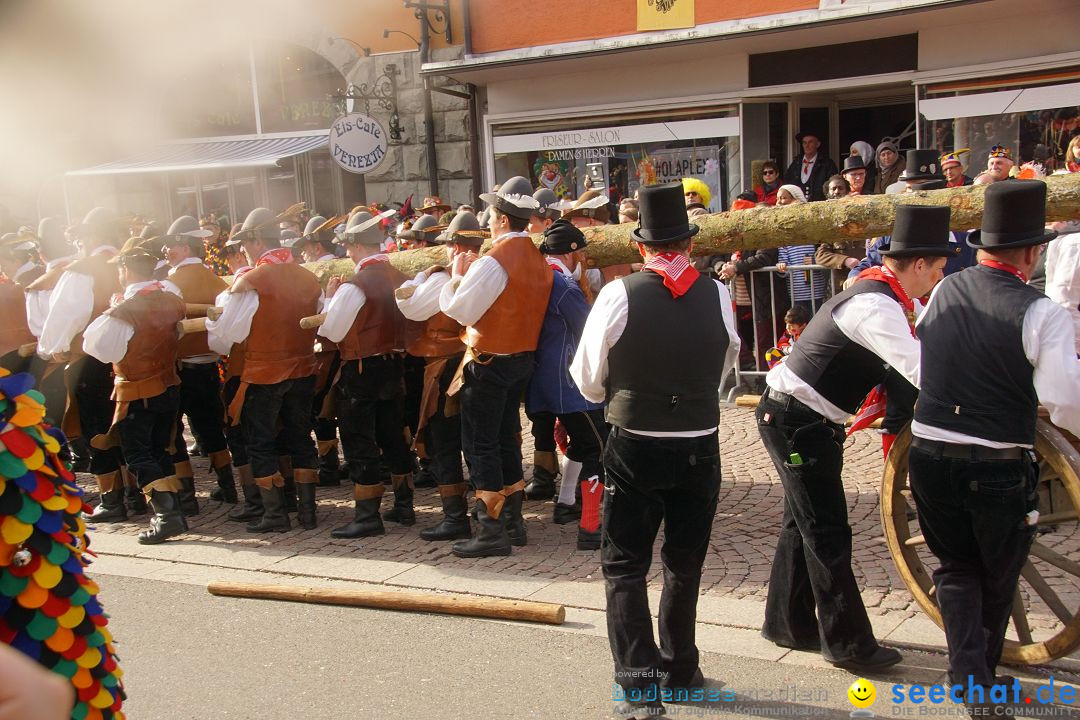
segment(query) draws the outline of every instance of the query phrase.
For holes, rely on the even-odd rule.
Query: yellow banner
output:
[[[674,29],[695,27],[695,9],[694,0],[637,0],[637,31]]]

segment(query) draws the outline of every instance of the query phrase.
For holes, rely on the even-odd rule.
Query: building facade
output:
[[[1051,167],[1060,162],[1080,114],[1080,49],[1071,30],[1080,19],[1080,6],[1072,0],[842,0],[675,1],[627,0],[588,4],[560,0],[542,5],[516,0],[471,0],[464,58],[424,64],[422,74],[475,84],[480,92],[483,185],[521,173],[571,199],[590,186],[606,186],[613,198],[632,194],[639,184],[687,175],[698,176],[713,188],[711,210],[726,209],[736,194],[757,184],[759,162],[772,158],[785,167],[800,151],[794,135],[810,129],[824,140],[824,150],[839,166],[856,140],[876,147],[884,138],[896,141],[901,148],[932,147],[943,152],[968,147],[970,175],[985,166],[988,147],[998,143],[1010,146],[1021,160],[1039,159]],[[646,14],[681,6],[691,19],[684,27],[639,31]]]

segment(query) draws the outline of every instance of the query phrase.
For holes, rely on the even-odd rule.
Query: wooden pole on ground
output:
[[[550,603],[446,594],[440,594],[272,585],[226,582],[212,582],[206,587],[210,593],[218,596],[276,600],[373,608],[403,611],[436,613],[561,625],[565,620],[565,606]]]

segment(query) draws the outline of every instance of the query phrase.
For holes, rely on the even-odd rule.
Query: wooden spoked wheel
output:
[[[1045,420],[1039,419],[1035,449],[1040,468],[1040,527],[1050,529],[1049,533],[1036,535],[1028,561],[1023,568],[1002,660],[1014,664],[1040,664],[1063,657],[1080,647],[1080,564],[1053,549],[1054,544],[1075,531],[1080,505],[1080,454],[1063,433]],[[886,463],[882,483],[880,502],[883,529],[892,558],[904,582],[921,608],[940,627],[944,627],[935,599],[931,574],[938,563],[927,547],[916,519],[909,518],[908,509],[916,509],[908,485],[908,451],[912,437],[906,428],[896,439]]]

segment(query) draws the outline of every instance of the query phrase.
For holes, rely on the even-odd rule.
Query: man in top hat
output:
[[[964,174],[964,169],[959,156],[964,153],[969,152],[969,148],[962,148],[954,151],[941,155],[939,159],[941,168],[946,180],[946,187],[959,187],[973,184],[973,179]]]
[[[236,504],[237,498],[232,469],[232,460],[224,434],[224,409],[221,398],[221,385],[218,370],[219,355],[209,349],[207,335],[201,332],[186,334],[178,343],[180,384],[175,449],[172,459],[181,488],[180,495],[182,509],[187,516],[200,512],[195,493],[194,474],[182,433],[182,416],[187,415],[189,428],[207,456],[217,479],[218,487],[212,498]],[[174,220],[163,239],[162,248],[169,266],[167,279],[179,288],[186,304],[213,306],[218,295],[228,287],[227,283],[203,263],[204,238],[211,237],[212,231],[200,227],[194,217],[185,215]],[[206,315],[200,309],[192,315]]]
[[[737,357],[739,345],[729,293],[723,284],[698,273],[688,261],[697,227],[688,222],[681,181],[640,188],[640,225],[632,233],[645,262],[643,271],[611,282],[599,292],[569,371],[584,398],[595,403],[607,402],[606,417],[612,428],[603,455],[608,489],[603,509],[601,560],[606,583],[608,632],[618,682],[625,690],[647,694],[658,685],[673,688],[702,687],[695,636],[695,617],[702,567],[717,506],[720,480],[718,391]],[[646,584],[654,542],[662,520],[666,528],[662,556],[665,580],[659,614],[660,650],[653,637]],[[623,717],[643,717],[664,712],[659,699],[621,704],[615,711]]]
[[[867,176],[867,169],[861,155],[852,155],[844,159],[844,165],[841,171],[841,175],[847,180],[850,187],[849,195],[863,195]]]
[[[1015,164],[1012,154],[1012,150],[1005,146],[997,144],[991,147],[988,154],[987,167],[986,172],[991,182],[996,182],[1008,179]]]
[[[439,300],[443,289],[451,280],[447,267],[435,265],[403,283],[394,293],[398,308],[410,323],[407,352],[425,361],[417,431],[415,437],[416,445],[428,459],[428,468],[436,481],[443,511],[443,519],[436,525],[421,531],[420,538],[430,541],[468,539],[471,535],[462,460],[461,417],[458,403],[447,395],[466,348],[461,340],[462,326],[440,310]],[[487,235],[472,212],[459,211],[439,239],[447,247],[447,265],[451,265],[458,254],[477,253]]]
[[[966,239],[978,252],[978,264],[946,278],[934,292],[916,327],[921,344],[921,388],[915,411],[909,460],[910,482],[927,546],[941,562],[933,578],[949,647],[949,681],[964,687],[964,701],[989,702],[1018,581],[1038,525],[1037,468],[1030,450],[1035,443],[1038,405],[1045,407],[1053,424],[1075,434],[1080,433],[1080,367],[1077,363],[1073,327],[1067,312],[1025,282],[1045,244],[1057,234],[1045,229],[1046,184],[1037,180],[1019,180],[992,185],[986,189],[982,225]],[[978,362],[958,364],[958,356],[978,358]]]
[[[857,282],[825,303],[804,330],[787,360],[773,368],[766,377],[767,388],[757,409],[758,429],[785,489],[784,514],[769,585],[763,636],[781,647],[820,651],[833,665],[856,672],[879,670],[901,661],[900,653],[877,645],[851,567],[851,532],[842,482],[844,422],[857,411],[864,398],[893,371],[917,388],[919,380],[919,342],[913,337],[914,299],[927,294],[940,279],[946,257],[954,253],[949,243],[949,211],[948,207],[899,205],[890,244],[882,250],[883,266],[865,270]]]
[[[796,185],[802,189],[805,197],[810,201],[819,201],[825,199],[823,188],[827,179],[837,173],[837,167],[830,158],[819,152],[822,144],[819,134],[815,131],[805,131],[796,135],[796,141],[801,144],[802,152],[789,166],[784,174],[784,183]]]
[[[389,257],[379,249],[385,237],[380,221],[394,213],[391,209],[377,216],[361,210],[351,217],[341,240],[357,268],[351,281],[339,276],[329,280],[326,291],[330,297],[325,320],[317,333],[338,345],[342,363],[338,382],[340,434],[346,466],[354,488],[354,521],[332,531],[332,538],[356,538],[384,534],[383,518],[409,526],[414,524],[412,461],[404,433],[402,359],[405,321],[395,302],[394,292],[407,278],[389,263]],[[384,488],[379,472],[380,452],[390,466],[394,498],[393,508],[380,518],[379,511]]]
[[[520,444],[520,400],[533,369],[534,357],[552,283],[552,272],[525,230],[539,205],[532,195],[500,192],[482,194],[480,198],[489,204],[493,248],[481,259],[470,253],[456,254],[451,266],[451,280],[442,290],[439,309],[465,327],[466,358],[460,371],[463,384],[460,391],[463,448],[476,492],[478,531],[473,539],[457,542],[451,550],[460,557],[480,557],[511,554],[511,544],[524,545],[527,539],[521,511],[524,485]]]
[[[279,456],[289,459],[299,499],[297,521],[305,530],[316,527],[315,489],[318,459],[311,433],[311,412],[314,390],[314,331],[300,328],[300,320],[317,313],[323,291],[312,273],[293,262],[291,250],[280,247],[279,217],[266,208],[255,208],[231,241],[239,241],[254,268],[236,279],[222,302],[223,311],[218,321],[207,321],[209,348],[222,355],[246,340],[244,365],[239,386],[228,410],[233,423],[239,420],[264,511],[260,519],[249,524],[247,530],[254,533],[283,532],[291,528],[286,506],[285,462],[279,462]]]
[[[583,233],[568,220],[559,219],[544,231],[544,239],[539,248],[553,272],[553,283],[536,353],[536,368],[530,380],[526,398],[526,412],[533,423],[535,448],[555,456],[555,444],[551,430],[558,419],[565,431],[569,440],[562,472],[562,484],[555,508],[555,522],[579,519],[577,546],[578,550],[594,550],[600,547],[600,512],[604,481],[601,451],[609,430],[603,416],[603,403],[587,401],[577,389],[569,373],[570,361],[579,344],[590,306],[578,281],[584,269],[583,257],[587,242]],[[535,477],[526,490],[526,497],[543,496],[550,498],[555,488],[540,488],[543,478]]]
[[[49,308],[38,343],[38,354],[52,357],[53,361],[66,363],[65,379],[71,398],[61,426],[68,438],[84,437],[89,441],[108,432],[114,414],[112,367],[82,352],[82,333],[89,323],[108,309],[114,293],[120,290],[116,268],[107,261],[116,255],[123,227],[113,212],[102,206],[91,210],[73,230],[81,247],[80,257],[65,268],[50,295]],[[126,519],[127,513],[123,501],[122,455],[118,448],[95,447],[91,444],[89,470],[96,477],[102,501],[90,517],[95,522],[112,522]]]
[[[114,397],[118,404],[112,422],[130,470],[140,491],[145,493],[154,512],[149,529],[139,534],[138,543],[157,544],[188,530],[180,502],[180,487],[168,449],[173,437],[179,405],[179,377],[176,370],[178,347],[176,324],[185,317],[185,304],[181,298],[153,279],[157,258],[136,247],[121,253],[108,262],[117,265],[120,283],[125,289],[118,301],[89,325],[84,333],[83,346],[88,355],[104,363],[111,363],[115,377]]]
[[[415,210],[420,215],[432,215],[437,219],[443,214],[447,212],[451,209],[449,205],[443,202],[441,198],[437,196],[429,196],[424,198],[422,206]]]

